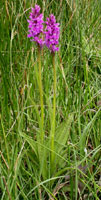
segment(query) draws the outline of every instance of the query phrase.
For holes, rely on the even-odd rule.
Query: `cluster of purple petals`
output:
[[[43,14],[40,14],[40,6],[36,5],[35,4],[35,8],[32,8],[32,13],[31,11],[29,18],[31,19],[27,20],[29,24],[28,28],[29,28],[28,32],[30,33],[26,36],[29,38],[32,38],[31,42],[32,41],[34,41],[38,43],[41,48],[45,43],[45,40],[44,42],[42,38],[43,30],[43,22],[44,24],[43,18]]]
[[[28,31],[29,33],[27,37],[30,38],[32,38],[31,41],[35,41],[40,47],[43,47],[44,44],[49,48],[51,52],[54,52],[59,50],[58,46],[59,40],[60,30],[59,23],[56,23],[56,20],[54,15],[52,14],[48,17],[46,22],[43,21],[43,14],[40,13],[40,6],[36,5],[35,4],[35,8],[32,8],[32,13],[31,11],[29,18],[31,19],[27,20],[29,24],[28,27],[29,28]],[[44,22],[46,25],[46,28],[44,32],[43,28],[44,28],[43,26]],[[44,35],[44,39],[43,41],[43,37]]]
[[[56,20],[54,15],[52,14],[51,14],[45,23],[46,23],[45,39],[45,43],[47,47],[52,51],[50,52],[54,52],[59,50],[59,47],[57,46],[59,42],[60,30],[59,23],[56,23]]]

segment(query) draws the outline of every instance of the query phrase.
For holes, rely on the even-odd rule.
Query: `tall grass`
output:
[[[1,0],[0,3],[0,200],[35,199],[35,200],[42,199],[61,199],[100,199],[101,173],[100,175],[101,163],[100,153],[101,149],[100,141],[101,139],[101,88],[100,47],[100,11],[101,5],[100,1],[87,1],[83,0],[77,1],[67,0],[69,1],[43,0],[30,1],[24,0]],[[57,20],[60,24],[61,31],[59,44],[60,50],[55,56],[55,63],[54,68],[51,54],[45,47],[41,53],[41,67],[39,62],[38,66],[37,48],[35,44],[29,41],[27,37],[28,25],[27,21],[31,7],[37,3],[41,6],[45,19],[51,12],[55,15]],[[54,71],[56,68],[56,78]]]

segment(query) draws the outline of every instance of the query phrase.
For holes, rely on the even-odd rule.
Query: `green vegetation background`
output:
[[[0,200],[21,200],[26,199],[30,200],[47,199],[45,200],[58,199],[60,200],[65,199],[100,199],[100,195],[101,177],[100,173],[101,167],[101,160],[100,155],[101,147],[100,143],[101,137],[101,71],[100,28],[101,1],[97,0],[47,0],[1,0],[0,3]],[[28,28],[27,20],[31,9],[36,3],[40,5],[45,18],[52,13],[56,16],[56,20],[60,23],[60,32],[59,51],[56,55],[57,86],[56,101],[56,116],[55,151],[55,159],[54,168],[51,170],[50,154],[51,150],[49,145],[50,131],[52,120],[53,79],[53,71],[51,54],[46,47],[42,52],[42,69],[44,98],[45,118],[45,143],[43,146],[43,153],[40,149],[40,145],[38,137],[40,130],[40,105],[39,92],[37,80],[37,46],[27,38]]]

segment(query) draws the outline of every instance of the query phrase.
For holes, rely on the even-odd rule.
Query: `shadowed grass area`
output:
[[[100,41],[100,21],[101,5],[100,1],[88,0],[89,1],[81,0],[62,0],[58,1],[54,0],[21,0],[1,0],[0,3],[0,199],[3,200],[30,200],[34,199],[37,200],[50,200],[54,199],[59,200],[95,199],[98,200],[101,196],[101,160],[100,156],[101,148],[101,81],[101,73],[100,62],[101,58]],[[27,21],[31,7],[34,7],[36,3],[39,4],[44,14],[44,19],[52,13],[56,16],[56,20],[60,23],[60,37],[59,46],[60,50],[55,54],[56,80],[56,98],[55,125],[56,129],[54,135],[54,143],[50,144],[52,127],[54,123],[53,110],[54,88],[54,81],[52,59],[51,53],[44,47],[41,54],[42,79],[43,91],[44,126],[43,131],[44,142],[41,142],[40,135],[42,126],[41,115],[41,111],[39,85],[37,54],[38,50],[36,44],[31,42],[27,37],[28,31],[28,23]],[[51,160],[51,154],[55,158]]]

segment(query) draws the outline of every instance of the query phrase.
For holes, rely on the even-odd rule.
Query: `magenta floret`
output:
[[[52,51],[50,52],[54,52],[59,50],[58,44],[59,42],[60,30],[59,23],[56,23],[56,20],[54,15],[52,14],[51,14],[45,23],[46,23],[45,39],[45,43],[47,47]]]
[[[44,40],[43,42],[42,35],[44,33],[43,28],[43,22],[44,24],[43,18],[43,14],[40,13],[40,6],[36,5],[35,4],[35,8],[32,8],[32,13],[31,11],[29,18],[31,19],[27,20],[29,24],[28,28],[29,28],[28,32],[30,33],[26,36],[29,38],[33,38],[30,40],[33,41],[37,42],[38,46],[39,44],[41,48],[44,44],[45,42]]]

